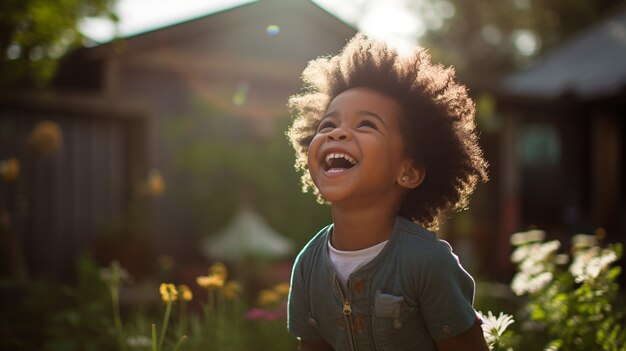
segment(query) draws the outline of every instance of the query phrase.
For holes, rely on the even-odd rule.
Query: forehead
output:
[[[358,87],[346,90],[335,97],[328,106],[327,112],[332,112],[343,109],[376,112],[391,117],[391,115],[395,115],[400,111],[400,106],[396,100],[376,90],[364,87]]]

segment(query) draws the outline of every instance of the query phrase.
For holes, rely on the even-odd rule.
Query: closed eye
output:
[[[317,130],[317,132],[321,132],[325,130],[326,129],[332,129],[336,127],[334,123],[331,121],[325,120],[327,121],[322,121]]]
[[[359,128],[363,127],[370,128],[377,130],[379,130],[378,126],[373,122],[369,120],[363,120],[359,122],[358,125]]]

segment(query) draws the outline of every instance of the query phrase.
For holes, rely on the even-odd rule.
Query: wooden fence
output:
[[[98,238],[120,221],[131,205],[137,183],[146,176],[147,145],[146,141],[147,113],[139,107],[99,98],[53,95],[2,93],[0,97],[0,162],[13,158],[19,162],[19,175],[13,182],[0,180],[0,207],[3,254],[6,273],[23,278],[27,276],[50,276],[58,278],[70,278],[76,256],[91,248]]]

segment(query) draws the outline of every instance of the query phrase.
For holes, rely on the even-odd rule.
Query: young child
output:
[[[487,180],[487,164],[478,145],[474,121],[474,106],[465,88],[454,81],[454,70],[433,64],[425,50],[417,49],[409,56],[400,56],[391,48],[357,33],[338,56],[312,60],[303,73],[304,93],[290,97],[289,106],[295,118],[287,134],[296,151],[296,167],[304,171],[303,184],[331,205],[333,222],[315,235],[298,256],[293,270],[288,311],[288,329],[299,339],[302,350],[487,350],[479,320],[473,308],[474,280],[463,268],[447,243],[427,229],[436,229],[438,217],[445,211],[464,208],[478,181]]]

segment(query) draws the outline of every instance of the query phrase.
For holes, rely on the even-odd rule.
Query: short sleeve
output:
[[[308,290],[305,284],[304,275],[302,270],[303,266],[301,258],[302,254],[297,258],[293,268],[289,295],[288,300],[288,310],[287,323],[289,332],[293,335],[304,341],[308,341],[313,342],[322,340],[321,336],[315,327],[315,324],[311,322],[311,310],[308,294]]]
[[[477,315],[473,307],[473,301],[475,284],[473,279],[462,267],[457,256],[453,254],[449,245],[441,240],[441,244],[429,259],[429,263],[424,268],[420,285],[420,304],[422,315],[429,333],[434,340],[449,338],[458,335],[467,330],[476,322]]]

